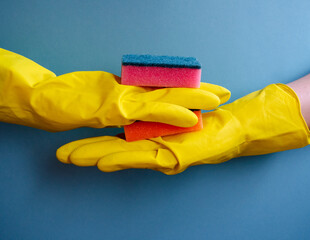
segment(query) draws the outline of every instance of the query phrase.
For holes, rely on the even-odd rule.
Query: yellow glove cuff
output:
[[[231,107],[235,105],[239,109],[234,109],[233,114],[240,121],[245,133],[245,141],[239,147],[239,152],[238,156],[258,155],[304,147],[310,143],[310,134],[309,129],[302,115],[299,100],[297,95],[291,88],[284,84],[278,83],[280,84],[271,84],[262,90],[252,93],[233,103]]]

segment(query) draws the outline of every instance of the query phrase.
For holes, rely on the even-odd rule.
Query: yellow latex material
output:
[[[309,144],[309,130],[301,114],[299,100],[294,91],[284,84],[272,84],[259,91],[254,92],[234,102],[218,108],[214,111],[203,114],[203,130],[199,131],[132,142],[127,142],[121,138],[108,136],[85,139],[69,143],[58,149],[57,154],[58,159],[65,163],[71,163],[81,166],[92,166],[97,165],[100,170],[108,172],[131,168],[147,168],[157,170],[169,175],[180,173],[190,166],[201,164],[211,164],[220,163],[239,156],[258,155],[303,147]]]
[[[158,89],[121,85],[119,77],[103,71],[89,71],[73,72],[58,76],[29,59],[17,54],[0,48],[0,121],[24,125],[51,131],[62,131],[85,126],[97,128],[125,125],[129,124],[137,120],[161,122],[183,127],[190,127],[197,123],[197,116],[188,109],[213,109],[230,98],[230,92],[226,89],[216,85],[202,83],[200,89],[174,88]]]

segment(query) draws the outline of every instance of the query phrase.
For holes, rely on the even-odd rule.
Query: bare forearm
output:
[[[290,88],[292,88],[297,95],[300,101],[301,107],[301,111],[304,118],[309,128],[310,126],[310,74],[307,75],[297,80],[287,84]]]

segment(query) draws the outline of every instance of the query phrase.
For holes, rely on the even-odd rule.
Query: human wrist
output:
[[[291,82],[287,84],[286,85],[290,87],[295,93],[298,98],[299,99],[301,112],[303,116],[306,123],[307,123],[308,127],[310,127],[310,74],[307,75],[295,81]]]

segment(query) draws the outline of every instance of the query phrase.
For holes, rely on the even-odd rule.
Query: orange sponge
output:
[[[195,113],[198,118],[198,120],[197,124],[192,127],[187,128],[174,126],[172,125],[157,122],[153,122],[137,121],[129,125],[125,125],[124,128],[126,139],[126,141],[134,141],[152,138],[161,136],[165,136],[175,134],[181,133],[201,130],[203,127],[202,119],[201,110],[194,110],[193,112]]]

